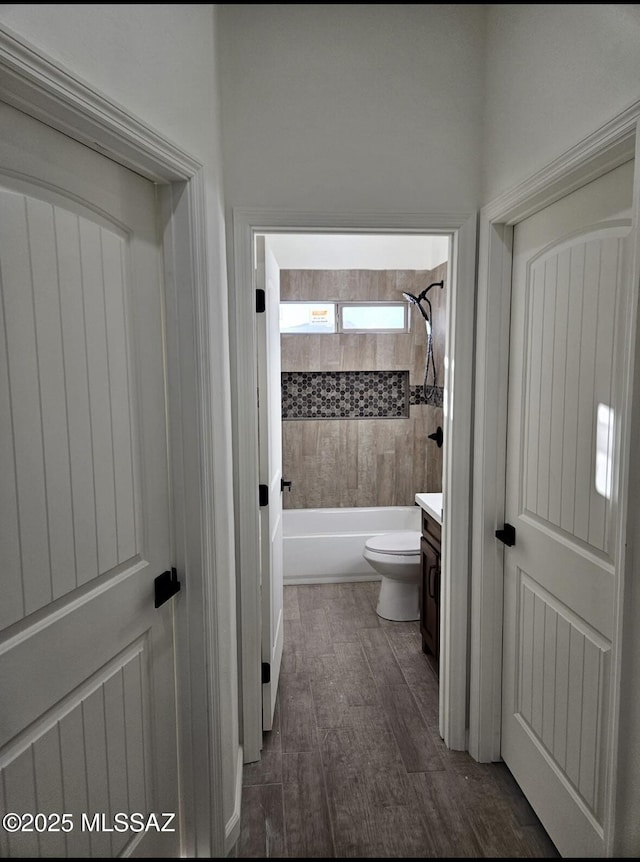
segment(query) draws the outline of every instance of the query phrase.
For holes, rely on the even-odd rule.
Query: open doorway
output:
[[[420,621],[424,650],[438,668],[439,636],[427,638],[439,609],[439,568],[421,566],[422,511],[415,503],[427,496],[436,499],[439,534],[442,508],[442,437],[447,321],[447,285],[451,240],[450,235],[351,235],[337,234],[260,234],[256,236],[256,277],[260,311],[257,316],[257,351],[260,496],[263,731],[272,727],[283,647],[284,589],[294,585],[378,581],[379,598],[374,609],[381,619]],[[384,573],[394,559],[393,577],[380,574],[364,545],[373,540],[402,544],[402,555],[386,553]]]
[[[462,751],[466,745],[466,667],[470,433],[471,419],[471,375],[473,344],[473,261],[475,250],[475,219],[425,219],[418,229],[401,230],[399,224],[391,224],[383,231],[378,225],[369,229],[340,226],[305,224],[292,229],[291,222],[280,214],[269,219],[263,214],[235,213],[235,270],[237,283],[255,288],[254,273],[256,237],[290,234],[300,242],[303,234],[340,234],[377,239],[379,246],[386,235],[421,237],[437,234],[447,237],[449,249],[446,296],[446,346],[442,364],[442,418],[444,438],[442,479],[448,490],[444,515],[451,527],[443,532],[443,633],[440,686],[442,690],[440,724],[443,739],[450,748]],[[232,297],[234,319],[235,375],[240,384],[236,391],[236,513],[242,534],[237,545],[240,568],[243,723],[244,762],[259,760],[262,729],[261,677],[263,657],[261,647],[262,613],[260,585],[261,571],[260,518],[256,489],[260,483],[256,461],[257,435],[248,421],[250,417],[258,428],[257,404],[250,404],[251,381],[257,381],[255,315],[247,316],[248,297],[237,289]],[[398,269],[430,270],[428,265],[412,266],[399,262]],[[446,568],[454,567],[457,579],[452,580]],[[454,410],[459,421],[454,429],[451,421]],[[251,571],[260,573],[251,580]],[[403,291],[397,291],[401,303]],[[420,387],[414,376],[413,386]]]

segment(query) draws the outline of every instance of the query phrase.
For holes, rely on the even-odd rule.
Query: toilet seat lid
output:
[[[399,531],[397,532],[383,534],[371,537],[365,543],[365,547],[378,553],[384,553],[396,555],[416,555],[420,553],[420,541],[421,535],[419,531]]]

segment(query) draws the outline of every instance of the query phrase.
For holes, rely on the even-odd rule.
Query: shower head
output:
[[[426,297],[426,291],[424,291],[419,298],[408,292],[403,292],[402,294],[406,301],[415,305],[416,305],[419,310],[426,321],[429,323],[429,317],[424,309],[421,304],[421,301]],[[430,304],[428,300],[425,300],[429,306],[431,311]]]

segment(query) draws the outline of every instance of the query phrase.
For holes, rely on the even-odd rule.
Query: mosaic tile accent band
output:
[[[411,406],[423,405],[423,404],[443,408],[443,396],[444,388],[439,386],[427,385],[425,397],[425,388],[421,385],[414,385],[410,387],[409,402]]]
[[[334,372],[283,372],[281,376],[282,382],[282,420],[303,419],[325,419],[404,418],[409,416],[409,371],[338,371]]]

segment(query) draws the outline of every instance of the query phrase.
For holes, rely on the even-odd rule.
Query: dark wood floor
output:
[[[238,857],[441,857],[559,857],[556,850],[504,764],[477,764],[467,753],[447,751],[438,733],[438,685],[436,675],[421,649],[418,623],[392,623],[381,619],[374,613],[379,583],[286,587],[283,661],[273,730],[265,735],[261,762],[244,766],[241,835],[231,855]]]

